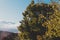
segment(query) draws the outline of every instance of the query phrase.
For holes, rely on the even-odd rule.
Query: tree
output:
[[[42,40],[46,39],[47,40],[51,39],[53,37],[60,37],[60,29],[59,31],[60,27],[60,11],[58,10],[59,8],[58,9],[57,5],[46,4],[44,3],[39,4],[35,4],[33,0],[30,5],[26,8],[25,12],[22,13],[23,15],[24,16],[22,21],[20,22],[21,24],[18,28],[21,33],[19,34],[20,40]],[[48,37],[48,38],[47,39],[47,37]]]
[[[60,37],[60,11],[58,5],[55,4],[53,5],[52,6],[54,10],[54,15],[53,13],[50,17],[49,15],[49,20],[45,21],[43,24],[43,26],[47,26],[48,27],[48,31],[47,31],[45,36],[50,37],[48,38],[56,37]]]

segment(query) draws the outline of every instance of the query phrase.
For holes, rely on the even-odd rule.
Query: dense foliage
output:
[[[34,4],[34,1],[32,1],[30,5],[29,5],[25,11],[25,12],[22,13],[23,15],[24,16],[22,21],[20,22],[21,24],[18,28],[21,33],[19,34],[20,40],[54,40],[54,38],[60,38],[60,9],[58,5],[60,5],[55,3],[53,4],[48,4],[42,3],[38,4]]]

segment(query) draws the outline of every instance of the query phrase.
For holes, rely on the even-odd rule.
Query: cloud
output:
[[[0,19],[0,30],[4,31],[15,32],[15,33],[19,31],[18,30],[17,27],[21,24],[18,22],[16,22],[9,20]]]
[[[7,24],[16,24],[13,22],[5,21],[1,21],[2,23]]]

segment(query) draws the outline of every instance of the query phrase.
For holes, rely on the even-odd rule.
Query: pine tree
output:
[[[60,37],[60,10],[57,9],[59,9],[56,4],[54,5],[42,3],[40,4],[35,4],[33,0],[30,5],[26,8],[25,12],[22,13],[24,17],[22,18],[24,19],[20,22],[21,24],[18,28],[21,33],[19,34],[20,40],[44,40],[44,39],[48,40],[53,37]]]

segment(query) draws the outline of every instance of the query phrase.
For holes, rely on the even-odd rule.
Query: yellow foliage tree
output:
[[[34,4],[34,1],[32,1],[30,5],[29,5],[24,13],[22,13],[24,17],[22,21],[20,22],[21,24],[18,28],[21,33],[19,34],[20,40],[54,40],[52,38],[56,37],[60,37],[60,10],[58,5],[60,5],[55,3],[53,4],[48,4],[42,3],[38,4]]]

